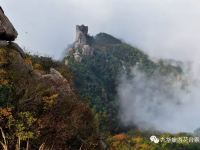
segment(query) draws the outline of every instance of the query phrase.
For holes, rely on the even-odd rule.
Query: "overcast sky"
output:
[[[75,37],[75,24],[84,24],[89,26],[89,34],[94,35],[100,32],[104,32],[109,33],[141,49],[153,57],[171,58],[180,59],[199,59],[200,55],[200,0],[1,0],[0,4],[1,4],[6,14],[9,18],[16,28],[19,34],[17,41],[22,47],[24,47],[33,53],[37,53],[43,55],[53,56],[55,58],[60,58],[68,44],[72,43]]]

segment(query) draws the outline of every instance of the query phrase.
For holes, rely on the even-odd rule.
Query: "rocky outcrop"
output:
[[[17,72],[17,75],[21,76],[21,77],[26,74],[28,74],[33,71],[33,67],[32,67],[31,63],[29,63],[25,57],[21,57],[26,55],[24,53],[23,51],[19,52],[19,50],[14,47],[12,47],[8,45],[9,46],[1,47],[0,48],[0,70],[6,70],[11,68],[12,72]]]
[[[6,17],[2,8],[0,6],[0,40],[7,41],[13,41],[17,38],[18,34],[14,27],[7,17]]]
[[[24,57],[25,59],[25,54],[23,50],[18,44],[13,42],[9,42],[9,45],[8,46],[14,49],[19,52],[23,59]]]
[[[63,77],[60,72],[53,68],[52,69],[51,67],[50,72],[49,74],[42,75],[41,77],[46,80],[46,83],[47,81],[50,86],[51,84],[53,88],[57,91],[62,92],[69,95],[73,95],[74,93],[73,94],[73,89],[72,89],[68,80],[65,80],[67,79]]]
[[[77,51],[73,54],[74,59],[78,62],[81,62],[82,60],[81,54]]]
[[[18,51],[22,58],[25,58],[25,54],[23,50],[17,43],[4,41],[0,41],[0,48],[5,47],[11,48],[12,49],[16,49],[14,50]]]
[[[82,55],[93,55],[93,49],[88,45],[83,45],[82,50]]]

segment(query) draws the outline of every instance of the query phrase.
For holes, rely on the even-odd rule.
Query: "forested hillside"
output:
[[[29,147],[29,149],[38,149],[39,147],[43,147],[43,149],[78,149],[81,147],[85,149],[98,149],[98,128],[95,122],[94,114],[86,102],[82,100],[74,88],[73,83],[73,78],[68,68],[60,63],[53,61],[49,58],[34,56],[27,54],[21,54],[14,48],[8,46],[0,48],[0,64],[1,68],[0,73],[1,78],[0,87],[0,126],[5,135],[6,139],[5,145],[7,145],[8,149],[15,149],[16,145],[22,148]],[[1,141],[3,141],[3,137],[1,137]]]
[[[93,55],[85,55],[81,54],[81,62],[76,61],[73,55],[69,54],[66,58],[68,61],[68,67],[72,70],[74,77],[75,81],[75,85],[78,89],[80,93],[83,98],[88,99],[92,107],[97,111],[101,121],[102,121],[101,128],[104,130],[108,130],[113,132],[117,132],[125,130],[127,128],[120,124],[119,115],[119,105],[117,92],[117,88],[119,84],[120,75],[121,76],[125,74],[129,78],[133,78],[131,72],[134,67],[136,67],[150,76],[154,74],[154,72],[158,71],[164,75],[173,73],[175,77],[181,73],[181,68],[174,66],[170,65],[164,65],[163,60],[156,63],[151,60],[145,53],[138,49],[128,44],[123,42],[116,38],[108,34],[104,33],[99,33],[94,37],[90,37],[90,45],[93,50]],[[130,128],[135,128],[134,126]]]
[[[199,150],[198,138],[193,134],[189,133],[170,134],[161,132],[155,129],[147,130],[143,130],[136,124],[126,125],[122,123],[120,116],[120,106],[118,89],[121,75],[128,79],[133,79],[136,77],[133,73],[135,68],[144,74],[148,79],[155,78],[156,73],[163,77],[172,78],[168,84],[181,79],[183,72],[181,67],[177,65],[172,65],[168,62],[163,60],[153,61],[142,51],[106,33],[100,33],[93,37],[88,34],[88,27],[83,25],[76,27],[76,37],[75,41],[69,49],[66,55],[62,61],[56,61],[49,57],[44,57],[26,53],[17,44],[13,42],[17,37],[18,33],[4,14],[3,10],[0,7],[0,112],[0,149],[5,150],[69,150],[162,150]],[[160,139],[160,143],[154,143],[149,140],[151,135],[157,135]],[[188,140],[182,141],[181,137]],[[164,84],[162,86],[169,87]]]

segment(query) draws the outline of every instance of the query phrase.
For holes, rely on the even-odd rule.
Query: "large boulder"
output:
[[[14,27],[7,17],[6,17],[2,8],[0,6],[0,40],[9,41],[13,41],[17,38],[18,34]]]

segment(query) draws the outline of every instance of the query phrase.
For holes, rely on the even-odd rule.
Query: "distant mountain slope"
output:
[[[140,50],[108,34],[104,33],[100,33],[95,36],[90,38],[90,43],[75,43],[76,46],[71,48],[69,53],[65,59],[66,63],[73,73],[75,81],[75,85],[79,90],[82,97],[89,100],[91,104],[99,114],[102,122],[101,128],[110,130],[115,132],[121,130],[120,122],[118,117],[119,109],[119,104],[117,100],[117,90],[119,77],[123,74],[131,77],[130,73],[133,67],[136,66],[141,70],[150,75],[156,70],[158,70],[164,74],[172,72],[176,74],[182,71],[180,68],[169,65],[165,65],[162,61],[156,63],[150,60],[147,55]],[[85,56],[84,49],[85,45],[89,45],[90,49],[93,52]],[[76,59],[76,55],[78,52],[79,59]]]

